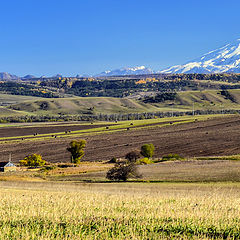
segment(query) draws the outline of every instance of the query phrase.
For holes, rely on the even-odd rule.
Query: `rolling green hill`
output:
[[[174,109],[184,108],[189,110],[193,108],[197,110],[212,110],[233,109],[240,109],[240,91],[239,89],[235,89],[233,90],[228,90],[229,94],[230,94],[231,98],[227,98],[225,95],[221,95],[221,92],[217,90],[195,91],[193,91],[179,92],[175,101],[168,101],[164,103],[157,104],[157,106],[162,107],[166,107],[170,105],[168,104],[173,104]]]
[[[29,113],[24,111],[18,111],[10,109],[4,107],[0,107],[0,117],[9,117],[22,116],[29,115]]]
[[[44,99],[33,101],[27,101],[16,104],[11,105],[11,109],[29,112],[36,114],[43,114],[47,112],[49,114],[99,114],[101,113],[106,114],[129,113],[137,112],[158,111],[158,107],[148,105],[134,100],[117,98],[99,97],[100,98],[95,97],[89,98],[73,97],[75,98],[50,99]]]
[[[7,106],[11,104],[21,103],[22,102],[34,100],[39,100],[43,98],[30,96],[16,95],[6,94],[0,93],[0,106]]]
[[[92,97],[50,98],[52,99],[31,97],[4,95],[6,96],[0,95],[0,102],[4,100],[7,108],[1,108],[1,113],[5,109],[4,115],[17,113],[20,114],[23,110],[23,114],[40,115],[48,114],[49,115],[68,114],[72,115],[79,114],[117,114],[138,113],[147,112],[170,111],[183,111],[192,110],[193,106],[195,110],[211,110],[234,109],[240,109],[240,90],[228,90],[229,96],[222,95],[220,91],[216,90],[207,90],[205,91],[189,91],[177,93],[176,99],[163,102],[150,104],[151,103],[144,103],[140,100],[125,98],[94,97]]]

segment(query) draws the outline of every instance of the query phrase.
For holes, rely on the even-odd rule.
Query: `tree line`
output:
[[[0,85],[0,92],[1,92],[14,95],[34,96],[38,97],[49,98],[58,98],[59,96],[57,93],[47,90],[35,85],[26,84],[22,83],[14,82],[10,81],[12,82],[1,82]]]
[[[155,146],[151,144],[146,144],[142,145],[141,150],[134,150],[126,154],[125,159],[118,161],[116,159],[114,167],[109,170],[106,174],[106,178],[110,180],[119,181],[125,181],[129,178],[140,178],[141,176],[137,170],[137,165],[141,162],[136,161],[142,156],[148,159],[153,157]],[[85,154],[86,140],[82,139],[74,140],[70,142],[69,146],[65,149],[71,153],[71,163],[76,164],[80,164],[81,159]],[[44,166],[47,162],[41,158],[43,157],[39,154],[32,154],[25,157],[24,159],[19,161],[20,165],[28,167],[35,167],[33,168]]]
[[[152,119],[157,117],[162,118],[166,117],[194,115],[220,114],[240,114],[240,110],[234,109],[224,109],[220,110],[198,110],[182,112],[173,111],[167,112],[150,112],[140,113],[118,114],[108,114],[86,115],[65,115],[53,116],[47,115],[41,116],[43,115],[37,116],[23,116],[1,117],[0,119],[0,123],[4,123],[39,122],[53,122],[76,121],[86,121],[90,122],[99,121],[120,121],[135,120]]]

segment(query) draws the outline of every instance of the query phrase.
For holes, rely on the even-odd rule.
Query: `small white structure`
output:
[[[11,153],[9,156],[9,161],[7,162],[8,161],[4,162],[0,162],[0,172],[5,172],[16,171],[17,168],[16,165],[11,162]]]

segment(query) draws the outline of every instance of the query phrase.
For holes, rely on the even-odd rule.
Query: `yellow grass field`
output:
[[[80,239],[240,239],[240,207],[239,203],[240,195],[240,185],[236,183],[210,183],[206,184],[196,183],[126,183],[82,184],[58,183],[0,182],[0,239]]]

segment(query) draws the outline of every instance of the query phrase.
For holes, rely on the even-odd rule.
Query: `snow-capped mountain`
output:
[[[237,40],[220,48],[203,55],[203,56],[192,61],[190,61],[183,65],[179,65],[173,66],[164,70],[160,71],[160,73],[224,73],[222,72],[231,73],[240,73],[240,39],[237,39]]]
[[[0,80],[19,80],[20,78],[18,76],[10,74],[6,72],[0,72]]]
[[[149,68],[144,67],[146,66],[141,66],[137,67],[127,68],[122,68],[110,71],[106,71],[96,75],[97,76],[112,76],[129,75],[137,75],[146,74],[150,74],[155,73]]]

